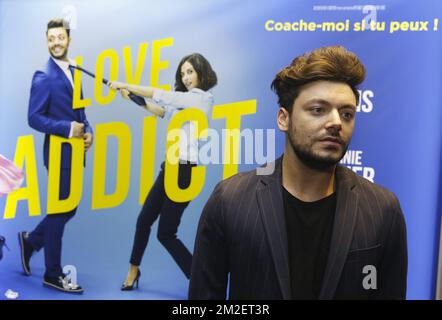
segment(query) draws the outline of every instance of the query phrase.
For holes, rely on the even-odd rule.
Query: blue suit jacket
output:
[[[92,133],[92,129],[87,120],[84,109],[73,109],[73,88],[63,71],[50,57],[44,70],[37,70],[33,76],[29,103],[28,116],[28,122],[31,127],[36,130],[45,133],[44,147],[43,151],[44,157],[44,164],[47,169],[49,165],[49,139],[50,135],[57,135],[68,139],[72,120],[85,124],[85,132]],[[71,148],[70,144],[65,143],[62,147],[61,168],[71,168]]]

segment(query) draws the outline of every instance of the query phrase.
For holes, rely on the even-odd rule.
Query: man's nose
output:
[[[334,109],[329,113],[329,115],[327,123],[327,128],[334,128],[340,130],[342,126],[342,120],[338,110]]]

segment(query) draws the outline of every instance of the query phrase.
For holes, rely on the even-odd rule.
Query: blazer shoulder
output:
[[[240,195],[243,195],[254,191],[258,183],[259,179],[256,173],[256,169],[252,170],[238,173],[218,183],[215,189],[225,200],[234,199]]]
[[[49,78],[53,72],[52,68],[51,67],[51,60],[48,60],[45,64],[41,64],[36,70],[33,75],[33,79],[41,81],[41,80],[45,80]]]
[[[46,69],[42,68],[36,70],[33,75],[32,82],[34,85],[43,83],[48,80],[49,76],[49,75]]]
[[[375,203],[379,204],[382,208],[388,211],[401,211],[400,206],[399,200],[395,193],[384,187],[376,183],[374,183],[364,178],[350,170],[350,169],[345,168],[350,171],[354,178],[359,193],[363,193],[363,198],[369,202],[368,205]]]

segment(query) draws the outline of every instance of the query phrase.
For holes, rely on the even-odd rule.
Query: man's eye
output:
[[[323,112],[323,108],[321,107],[313,107],[312,109],[311,107],[311,111],[315,114],[319,114]]]
[[[354,115],[353,113],[349,112],[344,112],[343,115],[344,119],[350,120],[353,119]]]

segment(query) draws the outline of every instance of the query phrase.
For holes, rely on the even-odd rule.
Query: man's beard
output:
[[[67,56],[67,52],[68,52],[67,48],[64,48],[64,49],[60,55],[58,56],[54,55],[53,50],[50,49],[49,51],[51,56],[55,59],[62,60],[66,58]]]
[[[298,144],[295,141],[294,136],[296,132],[296,127],[294,131],[290,124],[288,135],[287,133],[288,140],[291,146],[293,151],[303,164],[310,168],[314,170],[321,171],[326,171],[337,164],[342,159],[346,152],[348,148],[349,143],[341,145],[343,147],[342,154],[338,158],[334,157],[328,157],[320,156],[314,153],[311,148],[304,145]],[[292,137],[292,132],[294,133]]]

